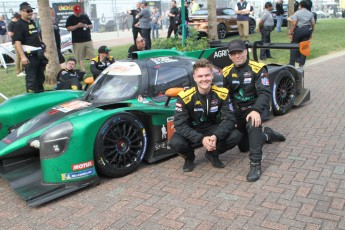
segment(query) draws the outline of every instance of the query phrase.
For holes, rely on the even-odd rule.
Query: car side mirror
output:
[[[169,89],[165,91],[165,95],[167,96],[167,100],[165,104],[165,106],[168,106],[169,102],[170,102],[171,98],[176,97],[177,97],[178,93],[184,90],[182,89],[184,88],[177,87],[175,88],[169,88]]]

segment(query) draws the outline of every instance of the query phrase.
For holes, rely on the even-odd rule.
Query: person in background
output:
[[[55,11],[51,6],[50,8],[50,12],[52,19],[53,26],[55,39],[56,43],[57,51],[59,62],[61,64],[63,64],[65,61],[65,59],[61,52],[61,41],[60,30],[58,24],[56,22],[56,15]]]
[[[191,13],[194,14],[198,9],[199,11],[200,7],[197,1],[198,0],[192,0]]]
[[[249,22],[250,4],[245,0],[241,0],[236,4],[235,8],[235,12],[237,15],[237,24],[239,33],[242,40],[248,40],[249,30]]]
[[[275,141],[285,141],[285,137],[266,126],[262,131],[262,121],[267,118],[270,109],[271,101],[271,90],[269,81],[267,68],[264,64],[249,60],[247,56],[247,50],[243,41],[239,39],[235,39],[230,42],[228,48],[229,54],[232,64],[223,69],[223,86],[228,89],[231,102],[231,107],[234,108],[237,127],[243,136],[238,146],[241,152],[247,152],[249,149],[250,169],[247,175],[247,181],[252,182],[257,181],[261,175],[261,164],[263,152],[263,145],[266,143],[271,143]]]
[[[66,26],[67,30],[72,32],[72,39],[73,49],[76,57],[79,62],[80,67],[83,72],[85,71],[84,59],[90,59],[94,57],[94,49],[93,44],[91,38],[91,31],[93,27],[92,23],[87,15],[82,13],[84,12],[79,4],[73,6],[73,14],[68,17],[66,21]]]
[[[90,70],[93,76],[94,80],[102,73],[102,71],[115,62],[115,60],[113,56],[110,56],[110,52],[111,50],[106,46],[100,46],[98,50],[98,54],[95,58],[91,59],[90,64]]]
[[[300,3],[300,10],[297,11],[291,16],[292,24],[289,31],[289,37],[291,41],[291,43],[300,43],[300,42],[309,40],[312,38],[312,34],[314,30],[315,22],[314,16],[312,12],[311,12],[307,9],[308,5],[308,4],[306,0],[302,0]],[[299,51],[300,50],[290,50],[290,60],[289,64],[295,66],[295,63],[297,59],[299,63],[299,67],[303,67],[306,61],[306,56],[302,55]]]
[[[142,1],[144,2],[141,2],[141,11],[136,16],[137,19],[139,19],[139,23],[136,26],[140,28],[140,32],[142,37],[145,39],[146,45],[146,49],[151,49],[151,34],[150,15],[150,11],[148,7],[148,3],[146,1]]]
[[[241,139],[242,135],[235,127],[236,120],[232,109],[229,105],[229,95],[227,89],[218,87],[212,84],[214,76],[212,63],[206,59],[199,59],[193,66],[193,76],[196,86],[180,92],[177,97],[174,119],[174,125],[175,131],[169,142],[171,149],[183,157],[185,161],[182,169],[186,172],[193,172],[195,156],[194,148],[201,145],[206,148],[205,156],[212,164],[216,168],[225,168],[224,164],[219,160],[219,155],[230,149],[234,148],[238,144]]]
[[[173,31],[174,33],[174,35],[177,36],[178,25],[176,25],[176,21],[175,18],[179,12],[179,10],[176,5],[176,1],[174,0],[172,0],[171,3],[171,8],[168,14],[167,15],[169,18],[169,26],[167,34],[167,38],[170,38],[172,33]]]
[[[77,62],[76,59],[71,57],[67,59],[66,64],[66,68],[60,70],[57,76],[57,84],[55,88],[57,90],[65,90],[69,89],[76,90],[82,90],[82,86],[80,82],[81,81],[82,81],[85,74],[85,72],[79,70],[75,70]]]
[[[8,34],[12,42],[12,45],[14,45],[14,41],[12,37],[13,37],[14,31],[14,26],[17,21],[20,20],[20,14],[16,12],[13,16],[11,20],[8,25]],[[23,67],[22,67],[20,58],[19,54],[15,49],[16,58],[15,62],[16,74],[17,77],[25,77],[26,75],[24,71],[23,72]]]
[[[265,5],[265,9],[261,14],[257,31],[261,33],[261,40],[262,44],[271,42],[271,36],[270,38],[271,31],[275,30],[274,29],[274,21],[272,13],[271,15],[272,8],[273,10],[272,3],[270,2],[266,2]],[[266,58],[272,58],[270,51],[270,49],[261,49],[260,52],[260,59],[262,60],[266,60]]]
[[[132,15],[133,17],[132,28],[132,30],[134,42],[135,45],[139,32],[140,34],[140,28],[136,26],[138,24],[139,20],[139,19],[136,18],[136,16],[141,10],[140,6],[140,2],[137,2],[136,5],[136,9],[130,10],[128,10],[128,14]]]
[[[295,0],[294,3],[294,11],[295,13],[298,9],[299,11],[299,1]]]
[[[135,52],[139,51],[143,51],[147,48],[144,47],[146,47],[146,43],[144,38],[140,37],[138,37],[136,41],[136,44],[130,46],[128,50],[128,56],[126,57],[131,58],[132,58],[132,53]]]
[[[35,23],[37,30],[38,28],[39,34],[41,30],[40,25],[40,20],[37,12],[34,12],[32,16],[32,19]]]
[[[26,91],[30,93],[39,93],[44,91],[44,87],[43,84],[45,80],[45,76],[44,73],[47,62],[42,49],[38,31],[36,27],[35,22],[31,20],[33,9],[29,3],[24,2],[19,5],[20,9],[21,19],[17,21],[14,25],[14,33],[12,37],[15,45],[16,51],[19,55],[23,67],[25,67],[26,79]]]
[[[0,15],[0,44],[7,42],[7,33],[6,24],[4,20],[3,21],[3,16]]]
[[[153,6],[153,10],[151,16],[151,25],[152,39],[160,38],[159,37],[159,28],[161,20],[161,15],[158,8],[154,7]]]
[[[278,2],[276,4],[276,20],[277,18],[276,26],[276,30],[277,32],[281,32],[281,27],[283,22],[284,14],[283,4],[283,0],[278,0]]]

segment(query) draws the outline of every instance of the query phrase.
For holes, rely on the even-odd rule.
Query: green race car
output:
[[[31,206],[37,206],[74,191],[90,185],[99,183],[101,175],[109,177],[119,177],[127,175],[136,170],[144,159],[150,163],[166,158],[175,154],[168,146],[168,141],[174,131],[173,122],[175,103],[165,94],[168,89],[176,87],[188,87],[194,85],[192,73],[194,61],[201,57],[206,57],[218,64],[215,59],[224,57],[224,48],[215,48],[207,50],[183,53],[172,50],[150,51],[138,53],[134,58],[116,62],[106,69],[86,91],[49,91],[37,94],[25,94],[8,99],[0,105],[0,174],[23,199]],[[268,65],[273,94],[272,104],[278,106],[285,114],[296,102],[300,104],[309,99],[303,93],[303,73],[290,66]],[[221,68],[214,67],[214,84],[222,85]]]

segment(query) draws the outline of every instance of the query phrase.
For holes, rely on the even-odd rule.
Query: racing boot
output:
[[[207,152],[205,154],[206,159],[210,161],[213,167],[218,168],[224,168],[225,166],[219,159],[218,155]]]
[[[250,182],[254,182],[258,180],[259,180],[261,173],[261,162],[259,161],[257,162],[251,161],[250,166],[250,170],[248,174],[247,175],[247,181]]]
[[[271,144],[273,142],[282,142],[286,140],[286,138],[281,134],[268,127],[264,127],[264,131],[262,132],[266,135],[266,139],[267,137],[266,143]]]
[[[195,157],[193,158],[185,158],[185,162],[183,166],[183,171],[185,172],[189,172],[193,171],[195,165],[194,164]]]

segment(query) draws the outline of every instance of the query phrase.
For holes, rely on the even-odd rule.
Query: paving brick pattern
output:
[[[345,105],[344,89],[345,85],[345,76],[344,71],[345,55],[335,59],[305,67],[305,86],[311,90],[311,101],[283,116],[274,118],[265,123],[286,135],[287,139],[284,143],[276,143],[264,146],[263,174],[260,180],[254,183],[245,182],[249,165],[248,154],[234,149],[222,155],[221,160],[227,165],[222,169],[215,169],[204,158],[204,150],[200,149],[197,153],[195,171],[185,174],[181,168],[184,161],[178,156],[156,164],[145,164],[136,172],[123,178],[115,179],[104,179],[99,186],[85,189],[37,208],[29,208],[10,188],[4,180],[0,179],[0,229],[169,229],[309,229],[345,229]]]

